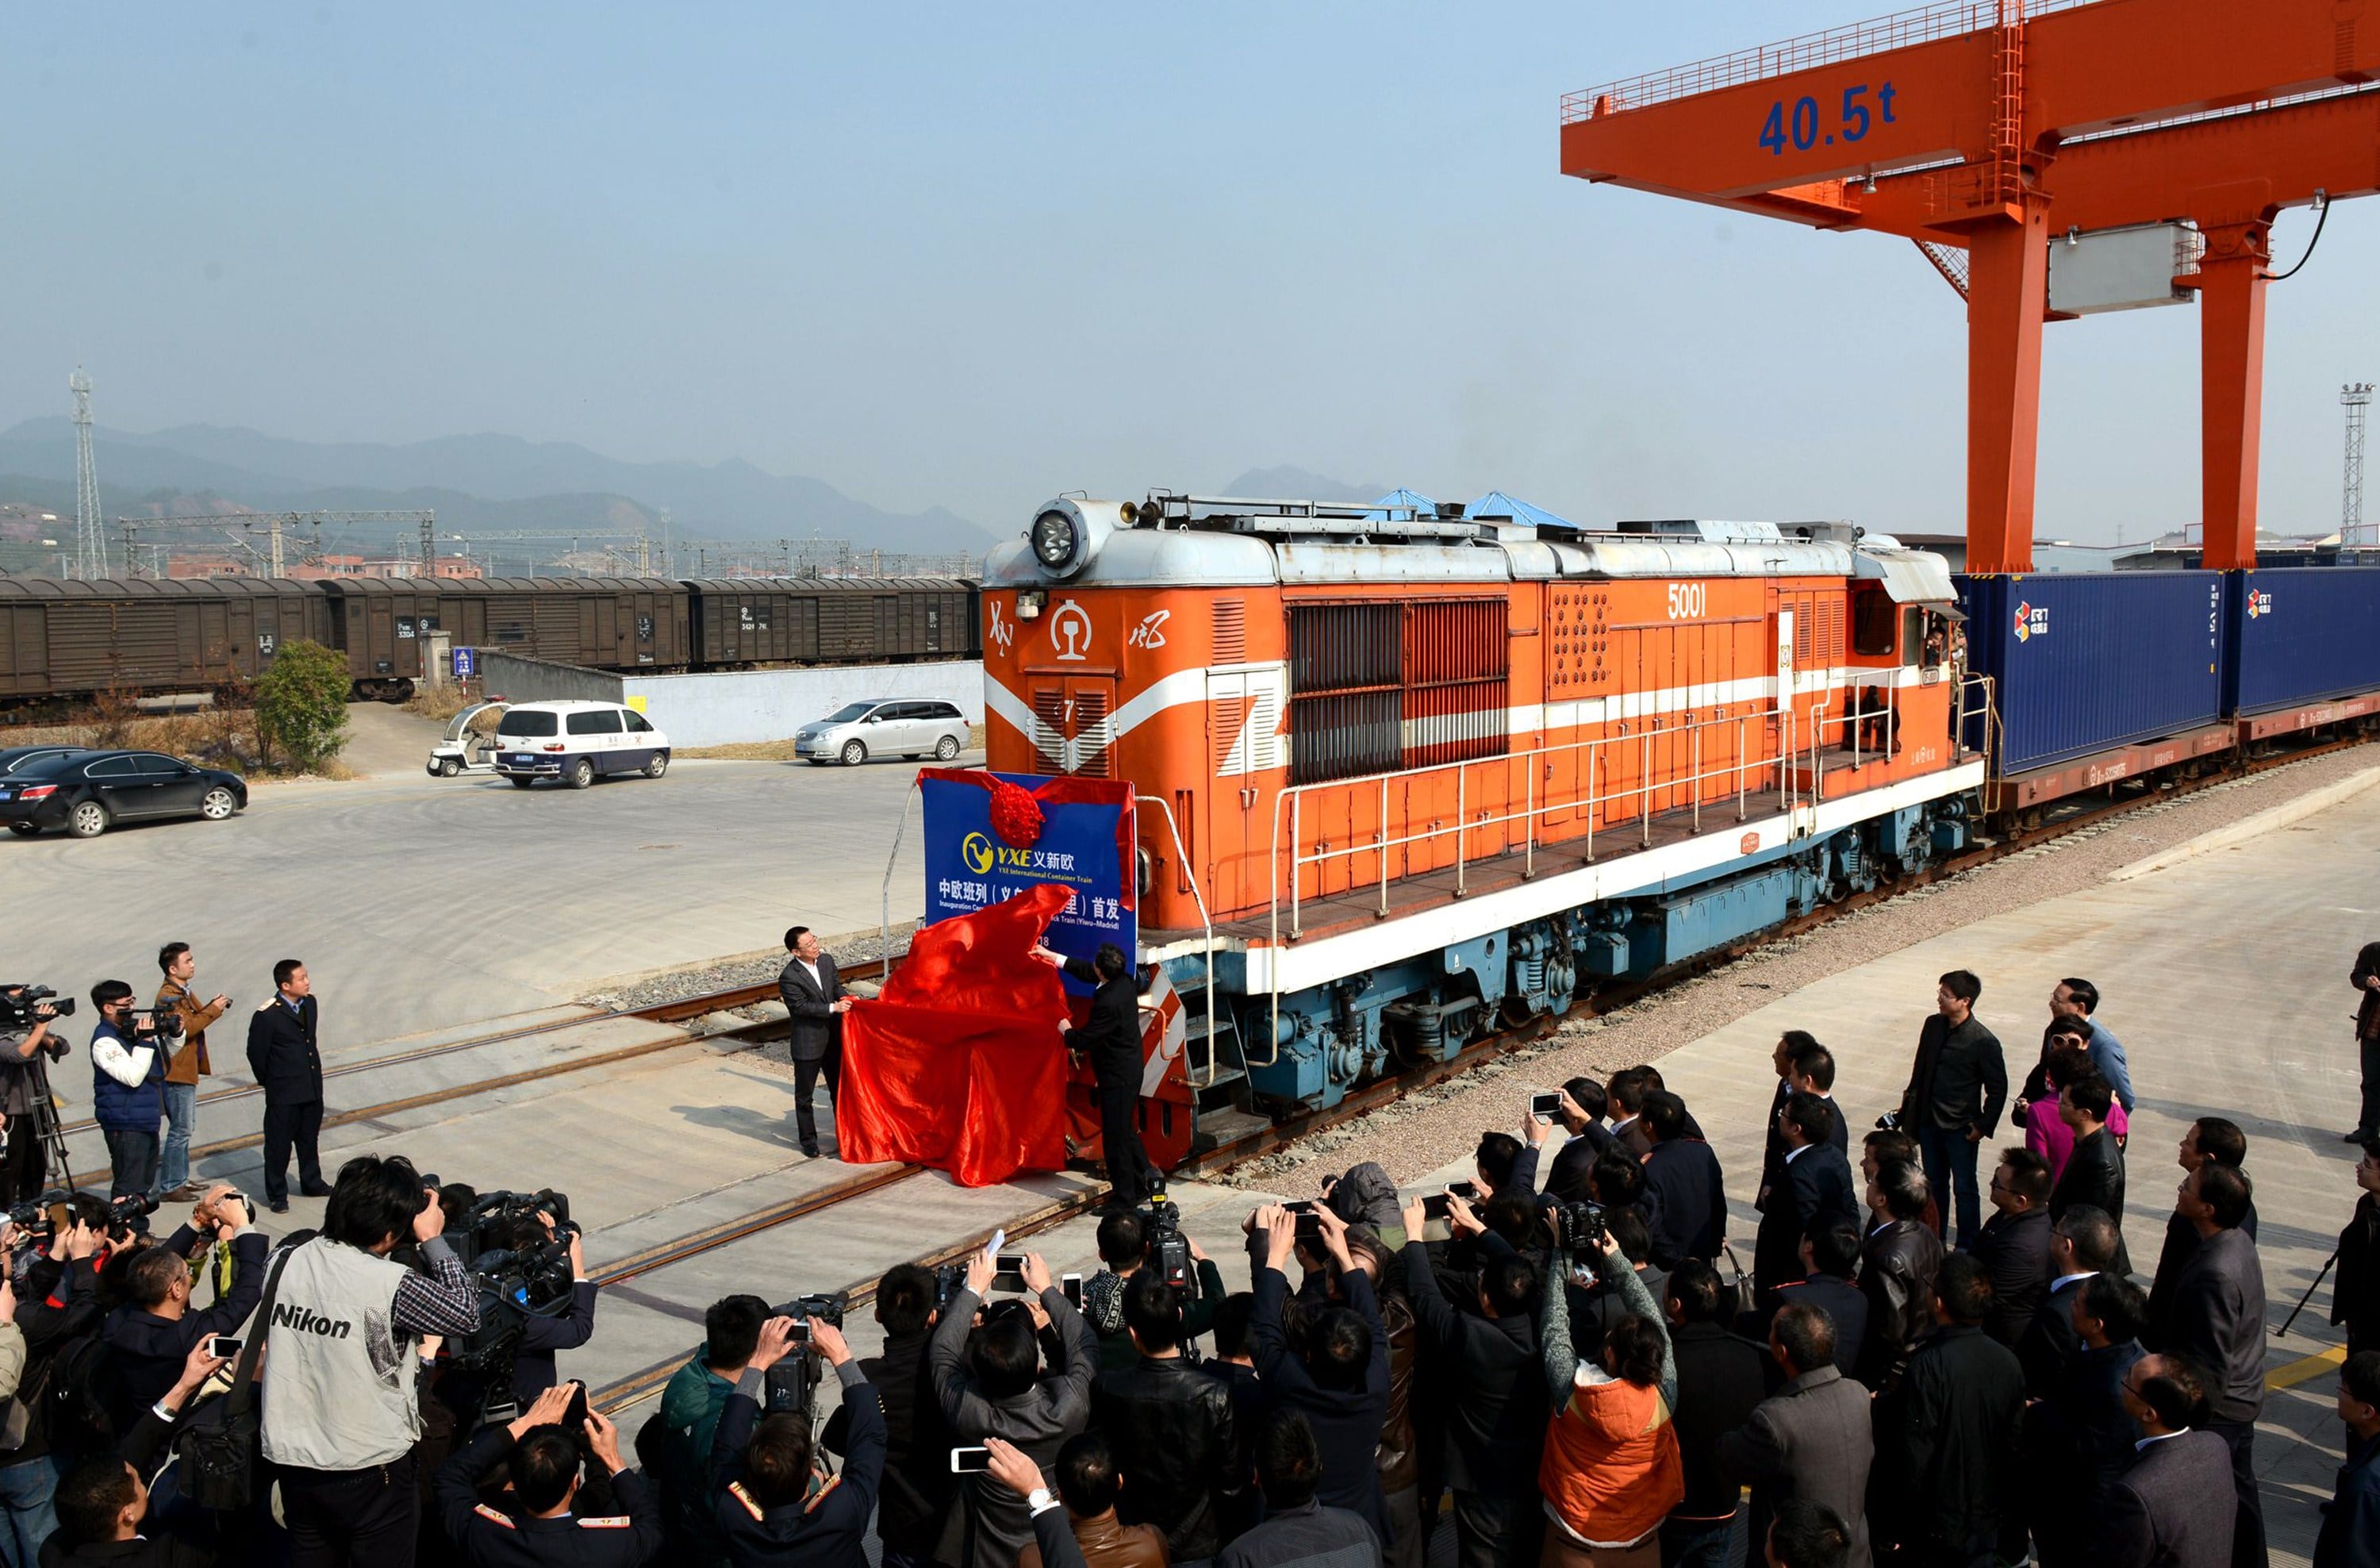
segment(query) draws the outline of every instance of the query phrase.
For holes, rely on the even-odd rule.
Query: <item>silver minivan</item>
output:
[[[796,755],[819,766],[833,760],[851,767],[874,757],[896,756],[914,760],[928,754],[943,762],[956,758],[971,737],[970,723],[954,704],[946,701],[877,699],[854,701],[824,719],[802,727],[795,736]]]

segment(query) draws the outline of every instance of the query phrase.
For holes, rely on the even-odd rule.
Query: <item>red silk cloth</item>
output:
[[[1072,893],[1061,884],[1041,884],[973,915],[953,918],[922,929],[877,1000],[856,999],[844,1022],[841,1093],[836,1118],[841,1157],[851,1163],[897,1161],[941,1168],[966,1187],[999,1184],[1020,1171],[1059,1171],[1065,1161],[1067,1060],[1056,1022],[1072,1012],[1057,968],[1032,957],[1031,951]]]

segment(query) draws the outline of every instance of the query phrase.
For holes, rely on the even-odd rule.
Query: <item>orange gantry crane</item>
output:
[[[2201,306],[2204,565],[2222,570],[2253,565],[2265,308],[2271,226],[2280,209],[2372,193],[2380,183],[2380,0],[1954,0],[1568,95],[1562,100],[1562,172],[1832,229],[1872,229],[1913,239],[1966,298],[1969,326],[1968,569],[2012,574],[2031,569],[2042,325],[2050,316],[2050,246],[2109,231],[2170,224],[2194,226],[2204,255],[2179,259],[2173,286],[2196,289]]]

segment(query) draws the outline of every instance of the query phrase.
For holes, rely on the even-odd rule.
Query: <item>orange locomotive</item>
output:
[[[1499,494],[1463,507],[1210,500],[1159,492],[1144,504],[1060,499],[988,562],[982,604],[990,767],[1131,779],[1138,795],[1140,957],[1164,966],[1188,1015],[1188,1070],[1202,1106],[1326,1105],[1391,1063],[1446,1057],[1495,1023],[1559,1009],[1597,983],[1654,974],[1961,847],[1984,766],[1957,738],[1981,695],[1957,666],[1952,584],[1942,560],[1840,524],[1649,523],[1588,532]]]

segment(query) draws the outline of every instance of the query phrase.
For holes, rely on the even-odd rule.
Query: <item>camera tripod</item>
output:
[[[35,1132],[43,1152],[43,1173],[50,1185],[73,1191],[76,1185],[71,1167],[67,1140],[54,1091],[47,1076],[48,1058],[38,1051],[30,1064],[32,1071],[32,1112]]]

